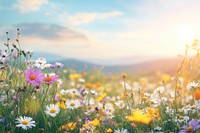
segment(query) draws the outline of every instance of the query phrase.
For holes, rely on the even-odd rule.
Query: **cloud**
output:
[[[14,7],[12,8],[19,10],[19,12],[23,14],[23,13],[34,12],[39,11],[42,6],[43,5],[48,3],[48,0],[18,0],[16,4],[12,6]]]
[[[115,11],[100,13],[101,12],[85,12],[77,13],[73,15],[69,15],[66,13],[64,13],[61,15],[60,16],[61,21],[65,21],[70,24],[73,25],[77,25],[90,23],[95,21],[100,20],[108,19],[114,17],[123,15],[123,13],[119,11],[115,10]]]
[[[24,23],[26,24],[22,24],[15,26],[18,27],[21,29],[21,34],[22,34],[24,38],[23,38],[25,42],[23,43],[28,44],[34,44],[34,43],[42,45],[48,45],[48,44],[52,45],[56,45],[60,46],[65,45],[78,45],[83,46],[81,45],[88,46],[91,44],[91,40],[83,33],[77,30],[71,29],[70,28],[54,24],[50,24],[34,23]],[[30,41],[31,40],[33,41]]]

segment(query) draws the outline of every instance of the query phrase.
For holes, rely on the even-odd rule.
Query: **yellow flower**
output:
[[[106,129],[106,132],[108,133],[112,133],[113,132],[111,128],[107,128],[109,129]]]
[[[76,122],[69,122],[67,125],[68,127],[71,131],[75,129],[76,127]]]
[[[68,72],[67,69],[64,69],[63,72],[64,73],[66,74]]]
[[[104,93],[99,97],[97,99],[100,103],[103,99],[104,98],[108,95],[105,93]]]
[[[76,122],[70,122],[66,124],[61,126],[62,129],[65,130],[69,130],[73,131],[76,127]]]
[[[150,117],[153,119],[159,119],[160,117],[159,109],[157,108],[147,108],[147,113],[149,116]]]
[[[171,77],[169,74],[163,74],[161,77],[162,81],[165,83],[170,81]]]
[[[70,74],[69,77],[71,80],[76,80],[82,77],[81,76],[81,75],[76,73],[74,74]]]
[[[151,121],[152,120],[151,117],[149,117],[148,113],[144,113],[143,115],[142,110],[139,110],[134,112],[133,113],[132,115],[127,117],[128,122],[129,121],[133,121],[144,124],[149,124]]]
[[[58,102],[56,103],[60,108],[65,109],[66,109],[66,106],[64,102]]]
[[[100,123],[98,119],[93,119],[95,120],[88,122],[92,125],[95,126],[95,127],[99,125]]]

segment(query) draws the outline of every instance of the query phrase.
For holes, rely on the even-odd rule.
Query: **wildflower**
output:
[[[165,83],[170,81],[171,80],[171,76],[168,74],[163,74],[161,77],[162,81]]]
[[[49,73],[51,74],[45,74],[44,78],[44,82],[48,84],[52,84],[53,83],[58,79],[58,75],[54,73]]]
[[[97,127],[100,123],[98,119],[94,119],[94,120],[89,122],[89,124],[91,124],[96,127],[96,125]]]
[[[35,67],[40,69],[44,69],[45,67],[45,65],[47,62],[45,58],[38,58],[35,62]]]
[[[143,115],[142,110],[139,110],[134,112],[133,113],[132,115],[127,117],[128,122],[129,121],[133,121],[144,124],[149,124],[151,121],[152,120],[148,113],[144,113]]]
[[[61,97],[61,95],[60,94],[56,94],[54,98],[55,103],[56,102],[60,102],[59,101]]]
[[[51,64],[47,63],[48,64],[44,64],[44,68],[47,68],[45,69],[50,68]]]
[[[73,109],[71,110],[78,108],[80,106],[80,102],[77,100],[69,100],[71,101],[67,101],[66,104],[66,105],[68,109]]]
[[[178,116],[177,117],[175,120],[175,122],[184,123],[182,122],[188,123],[186,122],[190,119],[189,118],[188,116],[180,116],[182,115]]]
[[[0,123],[4,123],[6,119],[6,116],[2,117],[4,118],[0,118]]]
[[[153,129],[157,132],[161,132],[162,128],[162,127],[157,126]]]
[[[121,75],[123,79],[126,79],[127,77],[127,73],[126,75],[125,73]]]
[[[61,68],[65,65],[64,64],[57,62],[56,61],[55,65],[57,68]]]
[[[109,129],[106,129],[106,133],[112,133],[113,132],[111,128],[107,128]]]
[[[145,96],[140,99],[144,102],[148,100],[148,97],[145,97]]]
[[[197,83],[193,81],[194,82],[188,83],[186,88],[188,89],[197,88],[199,87],[199,83]]]
[[[123,129],[119,130],[121,129],[114,130],[114,133],[128,133],[128,130],[126,129],[121,128]]]
[[[159,87],[154,90],[154,93],[162,94],[164,92],[165,88],[162,86]]]
[[[51,116],[51,117],[55,117],[60,111],[60,109],[58,105],[50,104],[52,105],[46,106],[46,108],[45,113]]]
[[[198,100],[200,99],[200,90],[197,90],[195,93],[195,99]]]
[[[65,90],[63,88],[60,92],[61,95],[67,95],[69,92],[69,90]]]
[[[36,122],[31,120],[33,119],[30,117],[23,116],[25,117],[20,116],[20,117],[16,119],[18,121],[15,123],[19,124],[15,126],[18,127],[20,127],[26,130],[28,129],[36,126],[35,123]]]
[[[25,70],[24,75],[26,78],[26,82],[34,85],[35,86],[36,86],[42,82],[43,78],[41,70],[34,70],[30,68],[31,69]]]
[[[68,123],[64,125],[63,124],[61,128],[64,130],[69,131],[69,130],[73,131],[76,127],[76,122],[70,122]]]
[[[192,133],[197,130],[200,129],[200,126],[199,121],[197,121],[193,119],[194,120],[189,121],[187,126],[183,126],[181,131],[178,133]]]
[[[66,109],[66,106],[64,102],[57,102],[56,104],[60,107],[58,108],[65,109]]]
[[[61,87],[63,83],[62,79],[58,79],[57,82],[57,88],[60,88]]]
[[[126,106],[125,105],[124,101],[120,100],[116,102],[115,101],[115,105],[120,109],[122,109]]]

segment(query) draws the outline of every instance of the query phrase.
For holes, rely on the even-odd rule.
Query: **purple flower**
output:
[[[90,122],[90,118],[86,116],[85,121],[85,123],[89,123]]]
[[[194,120],[189,121],[187,126],[183,126],[181,131],[178,133],[192,133],[197,130],[200,129],[200,126],[199,121],[197,121],[193,119]]]
[[[2,117],[4,118],[0,118],[0,123],[4,123],[6,119],[6,116]]]
[[[81,93],[82,93],[86,90],[84,88],[80,88],[79,91]]]
[[[57,68],[61,68],[65,65],[64,64],[57,62],[56,61],[55,65]]]
[[[25,70],[24,75],[26,78],[26,82],[34,85],[35,86],[39,85],[43,80],[44,78],[42,74],[41,70],[34,70],[30,68],[31,69]]]
[[[53,69],[55,68],[55,65],[50,65],[50,68]]]
[[[16,95],[12,97],[14,98],[12,99],[17,100],[19,96],[17,95]]]
[[[54,73],[50,73],[52,74],[45,74],[44,78],[44,82],[48,84],[51,84],[55,82],[56,80],[57,82],[58,76],[58,75]]]

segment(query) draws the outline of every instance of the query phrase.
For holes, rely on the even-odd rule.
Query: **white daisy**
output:
[[[116,103],[115,101],[115,105],[120,109],[122,109],[126,106],[125,105],[124,101],[120,100],[119,99]]]
[[[60,111],[60,109],[58,105],[50,104],[52,105],[46,106],[46,108],[45,113],[51,116],[51,117],[55,117]]]
[[[188,83],[186,88],[189,90],[190,89],[194,88],[198,88],[199,87],[199,83],[197,83],[193,81],[193,82]]]
[[[67,95],[69,92],[69,90],[65,90],[63,88],[60,92],[61,95]]]
[[[123,129],[119,130],[121,129],[114,130],[114,133],[128,133],[128,130],[126,129],[121,128]]]
[[[156,94],[154,93],[162,94],[164,92],[165,88],[163,86],[159,86],[161,87],[156,88],[153,93]]]
[[[16,119],[17,121],[15,122],[19,125],[16,125],[16,127],[20,127],[26,130],[36,126],[35,123],[36,122],[31,120],[33,119],[30,117],[22,116],[24,117],[20,116]]]
[[[69,109],[73,109],[71,110],[78,108],[80,106],[80,102],[77,100],[71,100],[66,102],[66,107]]]

